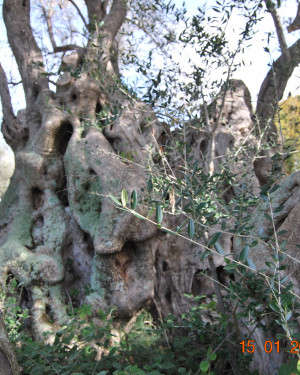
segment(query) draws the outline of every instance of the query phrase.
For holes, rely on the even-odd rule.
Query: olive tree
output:
[[[143,195],[146,203],[153,190],[153,178],[158,181],[162,171],[166,171],[170,182],[163,198],[168,206],[163,222],[159,206],[157,220],[167,229],[182,225],[182,212],[177,214],[179,192],[170,188],[182,173],[182,165],[192,163],[209,178],[222,169],[229,151],[245,145],[254,151],[242,155],[231,171],[241,184],[246,173],[257,196],[261,185],[267,183],[273,149],[260,151],[259,143],[273,141],[273,118],[289,78],[300,60],[299,41],[289,47],[285,44],[284,34],[277,11],[277,5],[271,1],[259,2],[255,11],[269,11],[273,17],[282,54],[272,66],[261,87],[254,120],[249,91],[240,80],[227,81],[211,104],[204,103],[201,112],[202,127],[198,127],[199,116],[188,122],[184,130],[184,143],[190,150],[187,158],[165,153],[170,141],[178,138],[175,131],[159,120],[151,105],[140,100],[120,79],[118,52],[118,33],[126,22],[137,25],[154,40],[157,36],[137,16],[148,17],[152,12],[160,12],[157,1],[137,3],[120,0],[84,0],[88,19],[75,1],[58,1],[56,5],[74,7],[82,20],[87,37],[85,45],[76,45],[69,39],[60,45],[53,21],[55,1],[41,7],[51,47],[45,52],[37,42],[30,20],[30,0],[3,0],[3,14],[8,41],[18,66],[27,107],[14,114],[6,74],[0,65],[0,89],[3,111],[2,133],[15,154],[15,171],[8,189],[1,202],[0,263],[1,276],[14,276],[21,286],[20,304],[30,310],[32,331],[36,339],[43,339],[43,332],[52,331],[68,321],[67,304],[78,306],[84,302],[92,305],[94,310],[115,307],[117,318],[127,321],[141,308],[148,306],[161,318],[169,313],[179,316],[194,303],[185,294],[219,296],[219,307],[223,310],[221,293],[216,284],[230,276],[224,271],[224,256],[217,252],[207,258],[202,256],[219,227],[219,223],[208,220],[203,236],[192,242],[182,235],[173,236],[172,232],[152,223],[147,204],[140,204],[134,213],[124,207],[122,211],[111,197],[118,197],[123,189],[123,203],[127,201],[125,190]],[[276,195],[277,208],[285,202],[285,209],[273,217],[276,228],[293,223],[286,242],[295,244],[299,198],[299,175],[295,174],[286,181]],[[226,255],[240,251],[239,236],[225,231],[219,243]],[[204,186],[203,195],[212,197],[215,210],[223,210],[217,193],[209,190],[210,182],[197,180],[196,184]],[[238,187],[229,186],[225,180],[221,196],[225,203],[240,195]],[[59,68],[57,81],[53,79],[53,72],[45,69],[48,54],[54,55]],[[261,361],[266,373],[271,373],[271,356],[256,352],[257,367]],[[257,265],[270,255],[264,246],[253,258]],[[271,225],[258,209],[256,220],[265,231]],[[148,93],[159,85],[159,72]],[[199,23],[194,22],[193,32],[200,35]],[[188,174],[179,190],[190,183]],[[193,225],[191,221],[188,230],[191,235]],[[202,275],[207,269],[209,278]]]

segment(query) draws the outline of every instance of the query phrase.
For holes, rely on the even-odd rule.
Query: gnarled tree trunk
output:
[[[26,98],[27,108],[14,116],[4,73],[0,68],[1,80],[4,85],[1,94],[4,111],[3,134],[15,153],[16,167],[9,187],[1,203],[0,231],[0,275],[13,275],[23,286],[22,303],[30,309],[32,320],[32,330],[37,339],[42,339],[44,331],[51,331],[68,321],[67,304],[79,305],[84,301],[104,310],[115,307],[117,316],[128,319],[141,308],[153,304],[161,316],[170,312],[178,316],[187,310],[192,302],[185,294],[206,294],[210,299],[216,290],[212,280],[199,275],[199,271],[212,272],[208,259],[200,260],[207,238],[192,244],[183,238],[175,237],[117,207],[108,194],[117,195],[125,188],[128,192],[145,188],[149,171],[156,169],[161,161],[157,156],[165,135],[151,108],[127,94],[118,81],[118,69],[115,54],[115,37],[127,13],[124,0],[114,0],[109,11],[107,1],[86,1],[92,34],[88,45],[64,57],[62,65],[66,72],[58,79],[56,92],[51,91],[42,63],[42,55],[30,29],[30,1],[4,0],[3,10],[8,39],[20,70]],[[223,89],[219,97],[211,107],[210,124],[216,124],[213,137],[215,144],[211,157],[214,162],[213,168],[217,170],[234,146],[238,148],[245,144],[254,149],[257,142],[248,89],[241,81],[232,81],[229,89]],[[192,149],[191,156],[206,168],[203,156],[212,148],[205,129],[201,131],[189,130],[187,137]],[[253,184],[257,193],[260,185],[253,168],[254,153],[245,153],[232,168],[232,172],[244,176],[239,182]],[[224,280],[227,276],[223,270],[224,258],[214,254],[213,263],[220,280]],[[182,222],[180,217],[165,214],[164,225],[172,229]],[[232,235],[222,236],[222,245],[226,254],[234,252]],[[224,188],[223,198],[228,201],[235,196],[236,190]],[[147,215],[147,207],[140,205],[139,213]],[[91,292],[86,297],[84,289],[87,285]],[[74,50],[74,46],[65,46],[65,50]],[[266,365],[267,373],[271,374],[271,366]],[[257,364],[263,355],[257,353]],[[175,175],[180,173],[175,162]],[[54,44],[54,50],[64,49]],[[214,227],[209,234],[216,233]]]

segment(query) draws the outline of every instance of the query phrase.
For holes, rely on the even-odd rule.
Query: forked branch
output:
[[[99,1],[91,0],[85,0],[85,3],[87,7],[88,11],[89,23],[92,23],[95,18],[98,21],[102,21],[106,15],[107,14],[107,10],[108,0],[97,0]]]
[[[104,25],[103,27],[104,35],[109,38],[112,44],[112,42],[117,34],[117,33],[121,27],[125,19],[127,11],[126,2],[125,0],[114,0],[111,9],[109,13],[104,19]]]
[[[116,56],[117,52],[114,47],[115,38],[125,19],[127,10],[126,0],[114,0],[108,14],[107,13],[107,7],[108,3],[106,0],[101,2],[96,2],[89,0],[85,0],[88,10],[90,23],[94,22],[94,30],[89,45],[92,54],[97,54],[100,61],[106,71],[111,74],[118,74],[118,66]]]
[[[45,71],[44,68],[42,55],[34,37],[30,23],[30,1],[26,0],[22,1],[18,0],[4,0],[3,5],[3,16],[6,27],[8,40],[9,43],[16,60],[23,83],[26,100],[28,106],[31,106],[42,89],[48,89],[48,82],[47,77],[41,75],[40,73]]]
[[[276,31],[282,54],[284,54],[287,60],[291,59],[290,58],[289,50],[286,41],[284,34],[282,25],[280,19],[280,17],[272,1],[268,0],[264,0],[267,8],[271,15],[272,16]]]
[[[42,10],[47,26],[49,36],[52,46],[54,54],[55,53],[71,51],[77,50],[81,48],[81,47],[74,44],[70,44],[59,46],[57,46],[54,35],[52,23],[52,18],[53,12],[50,8],[48,12],[47,12],[44,6],[42,4]]]
[[[261,121],[261,124],[264,128],[267,124],[271,124],[272,130],[276,132],[276,129],[273,124],[273,118],[276,112],[278,103],[282,98],[288,81],[292,74],[295,68],[300,63],[300,38],[292,46],[288,48],[288,53],[291,59],[287,59],[287,55],[283,53],[272,65],[272,66],[264,80],[259,91],[257,107],[256,111],[258,119]]]

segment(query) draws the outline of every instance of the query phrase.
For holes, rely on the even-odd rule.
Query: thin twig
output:
[[[88,31],[88,26],[87,22],[86,22],[84,17],[81,11],[80,12],[80,8],[77,5],[74,0],[69,0],[69,1],[76,9],[86,28]]]

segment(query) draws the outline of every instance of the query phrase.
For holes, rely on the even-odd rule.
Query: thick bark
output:
[[[268,10],[271,14],[273,19],[282,54],[272,65],[262,84],[258,95],[256,112],[255,117],[255,122],[257,129],[257,134],[262,143],[269,143],[272,147],[268,150],[262,150],[254,162],[255,171],[261,185],[265,185],[268,180],[268,176],[271,171],[272,163],[271,158],[274,154],[275,147],[274,146],[277,142],[277,130],[273,119],[278,112],[278,103],[282,98],[288,81],[297,65],[299,65],[300,59],[300,39],[296,41],[293,45],[288,48],[284,35],[283,30],[277,10],[272,2],[265,0]]]
[[[90,20],[92,23],[92,31],[88,49],[87,56],[90,56],[90,60],[98,60],[103,70],[111,75],[119,75],[118,61],[117,56],[118,51],[115,45],[115,38],[125,19],[127,8],[126,0],[114,0],[108,14],[107,13],[107,9],[108,1],[103,1],[97,2],[85,0],[87,7]]]
[[[0,200],[9,186],[10,180],[13,174],[15,165],[14,160],[14,155],[12,151],[6,143],[1,133],[0,134]]]
[[[20,374],[21,370],[21,369],[18,365],[15,355],[8,338],[1,313],[0,314],[0,374],[7,375],[16,375]]]
[[[94,0],[85,0],[86,5],[88,10],[88,17],[91,23],[94,20],[101,21],[106,16],[107,12],[108,0],[92,1]]]
[[[4,129],[7,139],[13,141],[16,121],[24,124],[29,129],[27,145],[19,136],[15,146],[16,170],[10,186],[1,202],[0,233],[0,271],[2,275],[12,274],[22,284],[28,298],[26,302],[32,317],[33,331],[37,339],[42,339],[44,333],[68,321],[66,307],[69,302],[76,306],[84,302],[90,303],[95,310],[116,307],[116,316],[129,318],[141,308],[151,304],[160,316],[170,313],[179,316],[194,304],[185,294],[201,295],[205,293],[209,301],[214,299],[215,289],[213,280],[204,276],[204,271],[209,275],[217,274],[221,283],[229,280],[224,270],[224,258],[216,253],[210,261],[200,258],[207,242],[205,237],[194,243],[161,231],[159,227],[118,209],[108,194],[118,196],[123,188],[130,192],[135,189],[141,197],[150,172],[154,174],[165,167],[160,145],[166,137],[151,108],[133,98],[113,79],[117,69],[113,63],[112,49],[115,37],[126,15],[126,3],[122,0],[114,0],[108,14],[106,1],[86,1],[91,26],[94,14],[98,22],[94,24],[93,35],[87,47],[64,58],[63,66],[80,70],[80,78],[66,72],[57,82],[56,93],[49,91],[46,77],[40,75],[44,68],[37,68],[41,54],[33,37],[29,22],[29,1],[4,0],[4,15],[10,43],[20,69],[27,101],[27,116],[22,111],[16,120],[12,112],[6,81],[1,79],[1,97],[8,103]],[[239,184],[252,185],[256,194],[259,190],[259,183],[253,171],[253,161],[257,144],[252,119],[252,111],[249,91],[241,81],[232,81],[211,106],[209,122],[214,130],[213,169],[217,172],[228,157],[232,160],[230,172],[236,174]],[[191,157],[205,170],[209,144],[207,129],[195,130],[199,124],[187,129],[186,140],[191,147]],[[226,255],[233,252],[233,235],[227,232],[220,241]],[[227,203],[238,194],[240,188],[237,183],[234,187],[224,186],[223,198]],[[182,222],[182,217],[165,214],[163,225],[173,229]],[[274,103],[274,94],[269,92],[270,76],[262,89],[266,96],[265,110]],[[183,177],[176,159],[169,161],[175,177]],[[148,210],[140,198],[139,213],[147,215]],[[215,318],[208,313],[203,313],[203,319],[210,322]],[[207,231],[208,238],[221,228],[215,227]],[[20,34],[23,27],[26,41],[20,44]],[[86,286],[92,291],[87,297],[83,292]],[[260,116],[266,116],[263,108],[259,107]],[[265,374],[271,374],[269,361]],[[257,357],[256,364],[263,359],[262,354]],[[252,151],[242,151],[245,144]],[[258,332],[257,336],[263,342],[263,334]],[[214,263],[215,273],[209,268]],[[283,63],[279,58],[278,70]],[[295,50],[290,49],[292,59]],[[72,293],[75,288],[80,294]]]
[[[282,54],[273,64],[262,84],[260,90],[258,97],[255,121],[257,129],[257,133],[263,143],[268,143],[272,144],[277,143],[277,130],[274,121],[274,117],[278,110],[278,102],[282,99],[287,83],[295,68],[299,64],[300,58],[300,39],[288,48],[289,58],[287,58],[286,54]],[[270,173],[272,164],[271,159],[272,155],[274,155],[274,151],[271,149],[269,150],[263,150],[258,156],[255,161],[255,171],[261,185],[266,184]]]
[[[300,58],[300,40],[297,40],[292,46],[288,48],[290,59],[289,61],[284,53],[274,62],[262,84],[259,92],[256,112],[260,126],[265,127],[270,125],[270,131],[277,131],[273,124],[273,118],[277,110],[278,102],[282,99],[287,83],[295,68],[299,64]]]
[[[44,72],[43,61],[41,52],[34,38],[30,22],[30,1],[28,0],[21,1],[15,0],[5,0],[3,4],[3,16],[6,27],[8,40],[11,48],[16,59],[19,70],[22,79],[26,100],[27,108],[32,106],[41,90],[48,88],[48,82],[47,77],[41,75],[40,73]]]
[[[300,40],[297,40],[293,45],[288,48],[284,35],[279,15],[272,1],[265,0],[266,5],[268,10],[271,14],[273,19],[276,31],[282,54],[272,65],[261,86],[258,96],[256,112],[258,125],[263,129],[270,126],[270,130],[267,132],[272,139],[272,132],[276,135],[276,129],[273,122],[273,119],[278,107],[278,102],[282,99],[287,83],[295,68],[300,63]]]
[[[275,6],[272,1],[266,0],[265,0],[266,6],[268,10],[272,16],[276,31],[281,50],[283,55],[284,55],[288,62],[290,58],[290,56],[287,44],[285,38],[279,14],[278,14]]]

